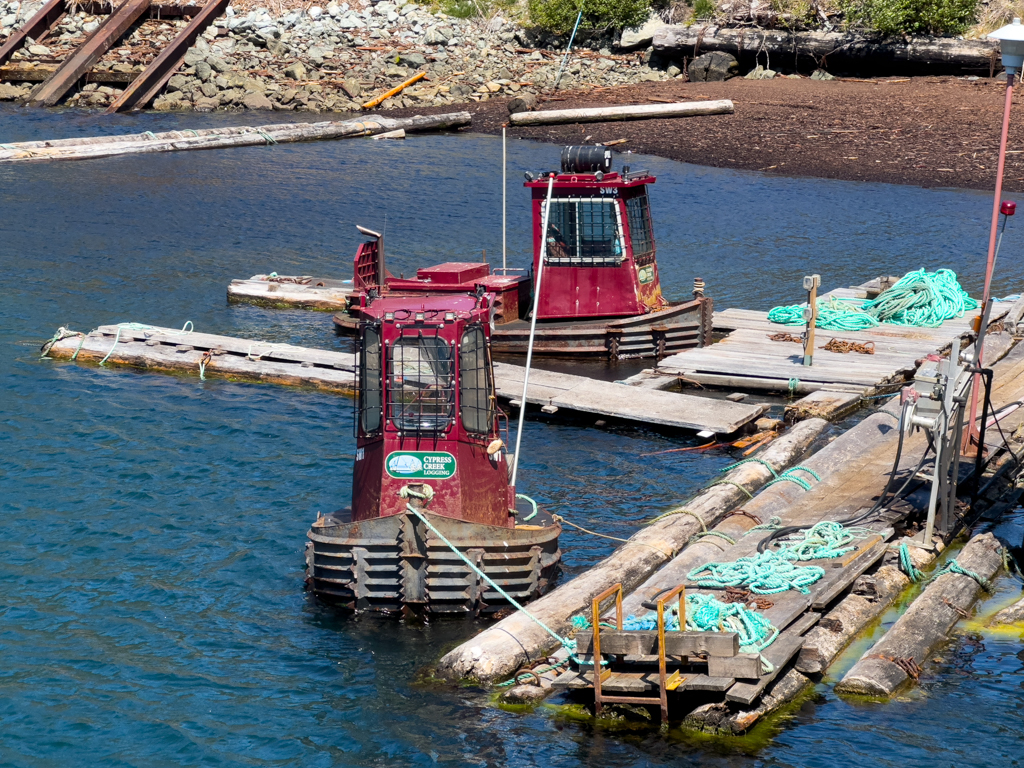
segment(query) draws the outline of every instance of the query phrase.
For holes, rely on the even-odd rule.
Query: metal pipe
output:
[[[578,16],[565,53],[554,83],[552,90],[556,90],[558,86],[570,53],[576,33],[579,27],[582,16],[582,7],[578,14]]]
[[[550,175],[542,226],[542,240],[536,278],[534,286],[534,297],[522,396],[521,395],[519,421],[518,425],[511,480],[511,486],[515,489],[520,455],[520,448],[524,425],[524,421],[527,404],[527,395],[534,342],[544,262],[546,257],[547,234],[555,174]]]
[[[982,365],[985,329],[984,325],[989,309],[991,284],[995,261],[996,251],[998,222],[1000,211],[1003,180],[1015,73],[1007,69],[1007,83],[1005,95],[1004,111],[999,152],[986,272],[983,294],[982,314],[975,346],[974,366],[979,369]],[[975,374],[973,381],[968,428],[962,447],[965,454],[969,453],[972,441],[977,435],[975,430],[978,402],[978,392],[981,382],[980,374]],[[978,451],[982,450],[982,446],[978,445]]]
[[[503,182],[502,195],[502,264],[503,274],[507,274],[507,248],[506,244],[507,224],[507,138],[506,134],[507,130],[503,125],[502,132],[502,178]]]

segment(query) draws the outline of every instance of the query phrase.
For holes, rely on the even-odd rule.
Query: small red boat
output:
[[[704,280],[695,279],[692,300],[672,304],[662,297],[648,193],[656,178],[645,171],[611,171],[611,152],[601,147],[565,147],[560,172],[528,176],[525,185],[533,195],[533,274],[537,273],[544,252],[542,292],[538,302],[534,354],[601,357],[612,359],[659,357],[711,342],[713,301],[704,295]],[[362,244],[356,254],[352,295],[348,311],[333,316],[338,333],[355,333],[362,313],[361,295],[406,296],[484,291],[494,295],[492,344],[496,352],[525,355],[529,341],[533,275],[510,275],[511,270],[491,270],[487,264],[455,262],[419,269],[415,278],[397,278],[385,270],[381,235],[359,228],[373,239]],[[554,177],[547,234],[542,232],[549,180]]]
[[[490,317],[494,311],[493,296],[482,288],[474,292],[423,293],[414,297],[389,291],[381,298],[371,289],[360,297],[356,418],[357,447],[353,477],[352,507],[317,518],[307,536],[307,582],[316,596],[349,609],[390,612],[488,614],[510,603],[479,574],[484,573],[520,604],[541,595],[558,571],[561,554],[558,545],[560,525],[510,484],[506,421],[496,403],[490,345]],[[471,567],[458,555],[459,551],[475,565]]]

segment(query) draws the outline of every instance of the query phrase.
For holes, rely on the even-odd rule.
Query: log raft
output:
[[[927,587],[895,624],[850,670],[836,687],[836,692],[890,697],[912,679],[916,679],[929,654],[945,641],[951,629],[968,614],[983,589],[983,583],[993,578],[1002,565],[1000,545],[991,532],[974,536],[958,555],[956,561],[963,570],[976,574],[981,581],[971,576],[955,572],[946,572]]]
[[[756,462],[737,467],[724,477],[722,483],[711,486],[664,520],[645,527],[603,561],[531,604],[529,612],[563,635],[571,630],[571,616],[583,611],[594,596],[618,582],[629,592],[678,554],[692,537],[706,527],[712,527],[756,491],[798,460],[828,425],[824,420],[812,419],[800,424],[771,444],[758,457],[773,469]],[[439,663],[437,674],[452,681],[468,678],[489,682],[507,677],[523,664],[544,657],[552,647],[552,637],[524,615],[517,613],[492,626],[444,656]],[[736,517],[731,519],[754,525],[748,517]]]
[[[472,118],[468,111],[437,115],[390,118],[372,115],[356,120],[232,127],[40,141],[34,141],[0,144],[0,162],[91,159],[127,154],[209,149],[243,146],[261,146],[283,143],[340,139],[374,135],[400,129],[410,132],[450,130],[470,125]]]
[[[348,395],[354,391],[355,356],[349,353],[128,323],[101,327],[87,334],[71,334],[54,342],[47,352],[50,357],[95,362],[101,361],[161,372],[176,372],[235,380],[309,387]],[[549,413],[561,410],[660,425],[674,429],[708,431],[723,435],[734,433],[763,413],[764,405],[738,403],[671,392],[639,389],[569,374],[533,370],[527,401]],[[496,394],[506,401],[521,397],[524,367],[497,362],[495,369]]]
[[[707,25],[677,26],[664,27],[655,32],[652,43],[656,52],[669,59],[691,59],[702,53],[719,51],[735,55],[744,67],[753,68],[759,56],[776,69],[810,71],[821,67],[835,74],[868,75],[960,75],[971,74],[990,77],[1001,70],[998,45],[994,41],[926,37],[888,38],[841,32],[766,30],[750,28],[733,29]]]

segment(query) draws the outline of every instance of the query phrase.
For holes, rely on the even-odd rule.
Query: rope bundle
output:
[[[947,320],[961,317],[964,313],[978,308],[979,303],[964,291],[952,270],[942,269],[932,273],[921,269],[906,274],[890,288],[872,301],[839,300],[834,297],[819,301],[816,327],[836,331],[856,331],[875,327],[881,323],[921,327],[937,327]],[[784,325],[797,326],[806,324],[803,305],[774,307],[768,314],[768,321]]]

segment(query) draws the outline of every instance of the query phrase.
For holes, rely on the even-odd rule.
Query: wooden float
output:
[[[100,327],[88,334],[69,335],[53,343],[48,352],[50,357],[94,362],[106,359],[110,363],[158,371],[175,371],[234,380],[308,386],[323,390],[348,394],[354,392],[355,355],[347,353],[128,323]],[[526,400],[550,413],[561,409],[686,430],[707,431],[722,435],[733,434],[762,414],[765,406],[704,398],[686,394],[648,390],[567,374],[536,370],[531,375],[531,386]],[[495,365],[497,395],[507,401],[521,398],[524,367],[501,363]]]
[[[943,549],[943,540],[933,541],[929,547],[899,538],[895,532],[925,510],[920,493],[885,505],[861,524],[871,530],[857,542],[858,550],[833,561],[820,561],[826,575],[804,595],[793,591],[771,596],[771,606],[759,610],[781,633],[765,652],[773,670],[754,680],[698,674],[686,678],[696,681],[692,695],[684,683],[672,689],[675,710],[687,726],[714,732],[741,733],[803,691],[817,676],[823,673],[853,638],[883,611],[910,581],[899,569],[898,545],[905,543],[915,567],[923,568]],[[778,482],[743,503],[743,513],[725,517],[706,534],[688,545],[636,587],[625,586],[623,613],[641,615],[643,603],[667,588],[686,583],[689,571],[711,561],[722,562],[753,553],[768,532],[756,529],[757,523],[777,516],[783,525],[810,525],[823,520],[843,520],[873,508],[889,478],[898,439],[899,404],[895,400],[800,463],[821,477],[807,490],[795,483]],[[496,669],[514,670],[524,655],[509,648],[501,656],[490,639],[500,624],[451,652],[441,662],[442,671],[491,679]],[[541,669],[539,686],[520,685],[513,689],[519,700],[533,701],[560,687],[587,702],[594,684],[586,669],[563,672]],[[1024,348],[1017,346],[1000,362],[996,353],[989,360],[996,374],[992,394],[995,408],[1024,397]],[[898,477],[905,478],[913,474],[927,441],[922,433],[907,435]],[[651,695],[658,677],[622,666],[620,658],[614,671],[623,688],[632,687]],[[990,481],[1015,463],[1006,451],[986,471]],[[1024,420],[1016,410],[1001,421],[1008,429]],[[1005,448],[1001,438],[985,440],[992,455]],[[552,647],[543,643],[529,650],[530,658],[539,658]],[[578,601],[595,595],[581,580]],[[553,655],[559,667],[570,659],[563,649]],[[564,627],[569,617],[548,615],[547,620]],[[1004,472],[1003,486],[1013,487],[1013,472]],[[981,500],[998,497],[1002,490],[992,487]],[[571,581],[548,596],[575,588]],[[470,648],[478,650],[480,665],[474,665]],[[650,656],[634,655],[638,663],[650,663]],[[980,575],[988,578],[987,566],[978,565]]]
[[[952,339],[968,337],[979,313],[974,312],[932,328],[883,324],[873,329],[848,332],[834,332],[817,329],[818,341],[811,366],[803,365],[802,345],[787,341],[773,341],[768,337],[782,333],[799,334],[802,329],[769,322],[767,312],[737,309],[715,312],[713,323],[716,333],[727,332],[723,339],[699,349],[691,349],[660,360],[654,375],[670,376],[684,383],[749,391],[768,391],[804,395],[821,390],[869,395],[896,390],[911,378],[923,357],[948,351]],[[889,283],[881,278],[852,288],[832,290],[820,298],[859,299],[876,297]],[[822,349],[833,338],[874,346],[874,354],[842,353]],[[992,310],[990,324],[997,324],[1011,309],[1010,303],[997,303]]]

